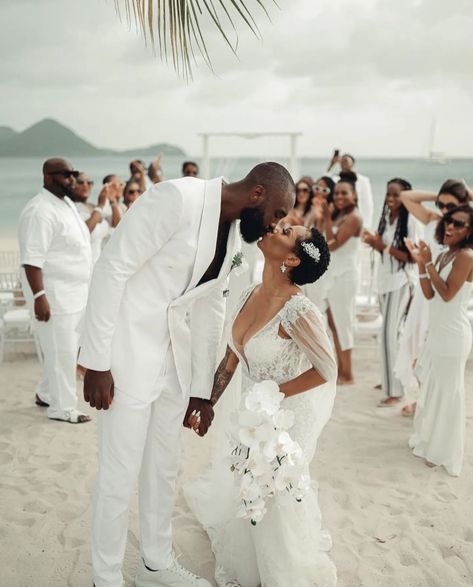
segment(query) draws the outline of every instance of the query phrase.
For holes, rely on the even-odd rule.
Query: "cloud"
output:
[[[234,57],[209,19],[202,24],[217,75],[213,75],[200,61],[191,84],[177,78],[171,66],[161,63],[137,33],[118,20],[113,1],[84,0],[71,4],[54,0],[18,0],[1,7],[3,30],[0,38],[3,117],[0,123],[22,128],[46,116],[56,117],[98,145],[121,148],[163,140],[183,145],[192,154],[200,150],[199,132],[206,130],[303,130],[302,149],[309,154],[322,154],[338,144],[362,154],[420,154],[433,115],[439,119],[439,143],[451,153],[469,153],[473,126],[469,114],[473,105],[472,54],[470,47],[473,13],[470,0],[457,0],[452,4],[441,0],[290,0],[280,0],[281,9],[271,8],[272,23],[260,12],[258,20],[264,40],[260,41],[240,22],[238,60]],[[257,9],[257,1],[248,4]]]

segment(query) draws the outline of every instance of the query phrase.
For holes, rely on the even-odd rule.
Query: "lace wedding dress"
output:
[[[224,408],[217,404],[216,419],[226,419],[214,441],[215,451],[208,467],[196,481],[184,488],[184,494],[191,509],[208,534],[216,560],[216,579],[219,586],[266,587],[332,587],[336,585],[336,570],[327,553],[331,546],[330,536],[321,530],[321,518],[315,481],[311,490],[300,502],[275,497],[269,501],[268,510],[262,521],[252,527],[249,520],[236,518],[238,501],[236,480],[230,471],[228,458],[232,449],[228,435],[231,407]],[[230,333],[229,344],[239,358],[242,372],[241,383],[230,384],[221,401],[237,406],[238,399],[228,400],[227,393],[239,395],[239,388],[243,391],[241,397],[256,381],[273,380],[280,384],[293,379],[313,366],[327,382],[312,390],[284,399],[281,407],[295,413],[295,424],[290,430],[291,437],[301,445],[308,463],[313,462],[319,436],[330,417],[335,396],[337,369],[331,346],[324,327],[322,317],[315,305],[302,294],[296,294],[288,301],[276,316],[248,341],[243,348],[237,347]],[[244,292],[237,307],[231,324],[253,291],[254,285]],[[279,331],[281,325],[290,338],[283,338]]]

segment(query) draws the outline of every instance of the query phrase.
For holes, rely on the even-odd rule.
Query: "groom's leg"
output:
[[[145,404],[137,401],[116,389],[111,409],[99,413],[98,418],[99,448],[99,470],[96,489],[92,539],[92,560],[94,575],[95,587],[119,587],[124,583],[121,570],[126,544],[129,506],[140,468],[151,411],[151,403]]]
[[[159,381],[159,398],[152,404],[152,412],[144,454],[140,479],[140,523],[142,556],[146,565],[153,570],[167,569],[172,561],[172,539],[171,520],[174,502],[175,482],[178,471],[180,454],[180,438],[183,420],[188,403],[188,398],[184,398],[179,385],[172,355],[169,350],[167,358],[167,367],[165,375]]]

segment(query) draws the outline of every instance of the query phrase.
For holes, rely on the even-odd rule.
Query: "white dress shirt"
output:
[[[44,188],[25,206],[20,216],[18,232],[21,264],[41,268],[43,273],[43,284],[52,314],[67,314],[82,311],[86,305],[92,265],[90,238],[88,228],[80,217],[74,204],[67,196],[61,199]],[[31,296],[29,285],[25,285],[25,296]]]

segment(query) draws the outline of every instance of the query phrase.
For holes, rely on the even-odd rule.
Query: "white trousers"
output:
[[[179,464],[182,424],[189,398],[183,395],[179,385],[171,349],[169,351],[152,400],[146,404],[115,388],[115,395],[110,409],[99,413],[98,425],[99,437],[99,470],[96,489],[92,539],[92,561],[95,587],[121,587],[123,583],[122,566],[125,550],[128,525],[128,512],[135,485],[139,474],[139,501],[141,556],[149,568],[157,570],[166,568],[172,563],[172,539],[171,520],[174,502],[175,484]]]
[[[408,283],[398,289],[379,296],[380,309],[383,317],[381,355],[382,377],[382,388],[387,397],[402,397],[404,393],[402,384],[395,374],[394,368],[399,348],[399,340],[402,321],[406,313],[410,298],[410,288]]]
[[[77,404],[76,381],[76,370],[79,342],[79,335],[78,328],[83,312],[72,313],[74,314],[52,315],[48,322],[35,321],[35,326],[44,358],[42,379],[37,388],[36,392],[41,399],[49,404],[47,412],[49,418],[64,418],[68,410],[76,409]]]

